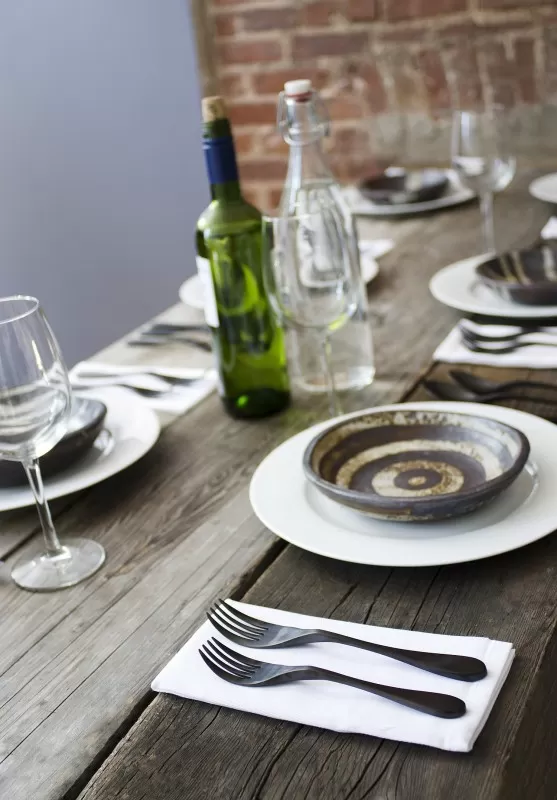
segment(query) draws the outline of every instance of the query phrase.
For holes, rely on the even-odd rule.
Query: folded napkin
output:
[[[193,369],[151,365],[122,366],[91,361],[77,363],[70,372],[70,381],[77,383],[81,380],[90,387],[106,385],[122,380],[139,388],[158,390],[165,388],[164,383],[155,376],[147,375],[141,375],[142,371],[156,372],[181,378],[194,378],[193,382],[185,386],[176,386],[169,392],[159,397],[142,397],[149,406],[156,411],[167,412],[172,414],[181,415],[201,401],[213,391],[217,382],[216,372],[212,370]],[[85,370],[101,374],[106,373],[108,378],[90,378],[85,374]],[[108,377],[118,373],[119,378],[112,378]]]
[[[515,368],[552,369],[557,368],[557,345],[547,346],[538,346],[532,345],[524,348],[520,348],[510,353],[488,353],[472,352],[464,345],[460,331],[457,325],[437,348],[432,359],[442,362]],[[490,335],[506,335],[509,331],[518,332],[516,327],[505,325],[498,326],[490,325],[489,329]],[[557,328],[548,327],[543,329],[552,334],[557,344]]]
[[[450,363],[506,367],[550,369],[557,368],[557,346],[545,347],[530,346],[526,348],[521,348],[512,353],[500,354],[492,354],[472,352],[463,344],[461,335],[457,325],[437,348],[433,356],[434,360]],[[557,238],[557,217],[551,217],[542,230],[540,236],[544,239]],[[514,329],[506,325],[490,326],[489,330],[492,335],[502,335]],[[557,337],[557,328],[543,328],[552,333]],[[513,332],[517,332],[516,327]]]
[[[153,690],[271,717],[343,732],[366,734],[384,738],[427,745],[453,751],[470,751],[483,727],[507,675],[514,657],[512,644],[482,638],[439,635],[385,628],[313,617],[234,602],[237,608],[266,621],[302,627],[316,627],[380,643],[411,649],[463,654],[479,658],[487,665],[488,675],[482,681],[467,683],[437,676],[385,657],[351,647],[325,643],[272,650],[253,650],[230,645],[240,652],[263,661],[289,665],[315,665],[373,682],[451,694],[464,699],[467,713],[460,719],[446,720],[421,713],[363,691],[328,682],[315,681],[256,688],[236,686],[218,678],[203,661],[198,652],[200,645],[212,636],[222,639],[208,621],[202,625],[153,681]]]

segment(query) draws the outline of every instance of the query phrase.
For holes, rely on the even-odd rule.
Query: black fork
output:
[[[460,655],[414,651],[365,641],[340,634],[317,629],[308,629],[283,626],[265,622],[245,614],[222,600],[218,600],[210,609],[207,614],[211,623],[219,633],[237,645],[253,648],[277,648],[321,642],[337,643],[357,647],[403,662],[420,669],[453,679],[468,681],[478,681],[487,675],[486,665],[479,659]]]
[[[200,654],[207,666],[220,678],[236,685],[250,687],[263,687],[304,680],[326,680],[368,692],[424,713],[448,719],[458,718],[466,713],[466,705],[462,699],[449,695],[438,693],[377,684],[313,666],[287,666],[258,661],[243,655],[215,639],[209,639],[200,649]]]

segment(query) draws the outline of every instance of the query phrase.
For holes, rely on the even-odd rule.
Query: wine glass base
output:
[[[101,567],[105,560],[106,556],[104,549],[101,545],[91,540],[80,538],[70,538],[62,540],[63,553],[55,556],[41,554],[31,558],[26,557],[19,560],[12,569],[11,576],[17,585],[29,591],[42,592],[54,591],[76,585],[92,575]]]

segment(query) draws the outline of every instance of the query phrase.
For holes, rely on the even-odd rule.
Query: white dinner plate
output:
[[[459,261],[442,269],[434,275],[429,284],[432,295],[443,304],[470,314],[477,314],[495,317],[526,319],[540,319],[557,316],[557,305],[531,306],[526,306],[506,301],[486,287],[476,276],[475,269],[477,265],[488,258],[486,254]]]
[[[529,190],[532,195],[536,198],[543,201],[554,204],[557,204],[557,173],[552,173],[535,179],[530,185]]]
[[[346,199],[354,214],[361,216],[366,216],[378,218],[390,218],[417,215],[463,204],[475,199],[475,193],[470,189],[463,186],[453,172],[449,171],[447,173],[450,183],[446,193],[442,196],[433,200],[421,202],[394,205],[386,204],[376,204],[363,196],[355,186],[345,187],[344,192]]]
[[[499,420],[523,431],[531,444],[531,455],[527,466],[510,488],[493,501],[469,515],[451,520],[429,523],[410,523],[381,521],[344,507],[323,496],[303,475],[302,458],[306,447],[316,434],[331,425],[331,421],[316,425],[291,438],[273,451],[258,467],[251,481],[250,498],[255,513],[267,528],[283,539],[305,550],[342,561],[389,567],[422,567],[467,562],[500,554],[529,544],[557,529],[557,503],[555,497],[555,477],[557,465],[557,426],[538,417],[512,409],[468,403],[432,402],[392,405],[370,410],[374,412],[403,408],[432,409],[473,414]]]
[[[364,283],[369,283],[378,275],[379,269],[376,259],[384,255],[392,249],[394,242],[389,239],[380,239],[376,240],[360,240],[360,261]],[[179,295],[180,299],[184,304],[197,309],[204,310],[204,300],[202,283],[197,273],[183,283],[179,289]]]
[[[93,390],[83,391],[78,394],[100,400],[107,406],[107,413],[103,429],[89,453],[68,469],[58,473],[45,481],[46,499],[52,500],[89,487],[117,473],[134,463],[148,451],[158,439],[160,428],[157,416],[153,410],[132,391],[115,387],[98,387]],[[0,512],[33,505],[34,501],[31,490],[26,486],[11,488],[0,488]]]

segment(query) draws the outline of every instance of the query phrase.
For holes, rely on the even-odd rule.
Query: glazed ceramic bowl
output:
[[[522,432],[497,421],[466,414],[441,411],[407,409],[365,414],[347,419],[319,434],[308,446],[304,455],[304,470],[307,477],[324,495],[341,504],[381,519],[412,522],[448,519],[466,514],[495,497],[513,482],[524,466],[529,454],[529,442]]]
[[[400,172],[391,174],[384,174],[364,180],[359,185],[359,191],[367,199],[376,204],[385,205],[397,205],[429,201],[437,199],[444,193],[449,183],[447,175],[443,170],[433,170],[411,171],[400,170]]]
[[[74,396],[71,414],[66,434],[50,452],[41,457],[40,464],[43,478],[47,478],[52,475],[70,467],[82,457],[93,445],[102,428],[107,412],[107,408],[102,402],[93,399]],[[21,463],[14,461],[0,460],[0,488],[27,484],[27,479]]]
[[[557,304],[557,242],[549,242],[527,250],[507,253],[479,264],[476,268],[476,274],[483,284],[508,301],[520,304],[541,306]]]

